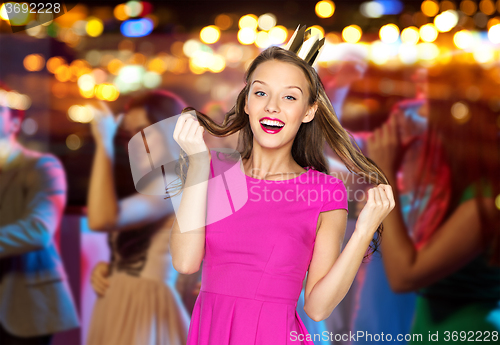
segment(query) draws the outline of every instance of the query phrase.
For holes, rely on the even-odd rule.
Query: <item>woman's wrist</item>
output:
[[[96,141],[96,150],[104,152],[107,156],[111,157],[114,157],[114,145],[112,141]]]
[[[356,227],[351,236],[351,238],[355,241],[368,248],[368,246],[371,242],[373,238],[376,228],[375,230],[365,229],[366,228],[356,226]]]

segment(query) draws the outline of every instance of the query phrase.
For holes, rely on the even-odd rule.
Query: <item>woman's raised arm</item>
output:
[[[179,116],[174,132],[174,138],[189,157],[189,165],[180,203],[172,229],[169,243],[174,267],[178,272],[185,274],[198,272],[205,253],[205,229],[208,182],[210,171],[210,153],[203,139],[204,129],[192,114],[186,113]]]

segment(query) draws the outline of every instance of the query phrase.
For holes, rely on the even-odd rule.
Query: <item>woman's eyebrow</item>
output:
[[[258,82],[264,85],[268,85],[266,83],[260,80],[254,80],[251,85],[252,85],[256,82]],[[293,86],[288,86],[285,88],[296,88],[300,90],[303,95],[303,92],[301,88],[297,86],[295,86],[291,85]]]

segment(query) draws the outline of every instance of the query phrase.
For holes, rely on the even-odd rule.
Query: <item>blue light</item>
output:
[[[383,14],[386,15],[393,15],[401,13],[404,7],[401,1],[397,0],[378,0],[376,2],[383,6]]]
[[[124,21],[121,25],[120,29],[123,35],[127,37],[141,37],[149,35],[153,29],[153,24],[151,20],[146,18],[141,18],[139,19],[133,19]]]

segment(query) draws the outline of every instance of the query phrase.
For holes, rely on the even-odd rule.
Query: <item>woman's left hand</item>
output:
[[[362,231],[364,235],[371,237],[374,234],[378,227],[395,206],[395,202],[392,189],[390,185],[380,184],[377,186],[369,189],[367,195],[368,193],[367,201],[359,215],[355,227],[357,231]]]
[[[391,116],[391,118],[379,128],[377,128],[367,140],[367,156],[374,161],[385,174],[394,173],[397,171],[402,161],[403,152],[399,136],[396,118],[395,116]]]
[[[95,292],[99,297],[103,297],[106,291],[109,287],[109,282],[108,278],[110,274],[109,263],[105,262],[98,262],[92,271],[91,276],[91,284]]]

